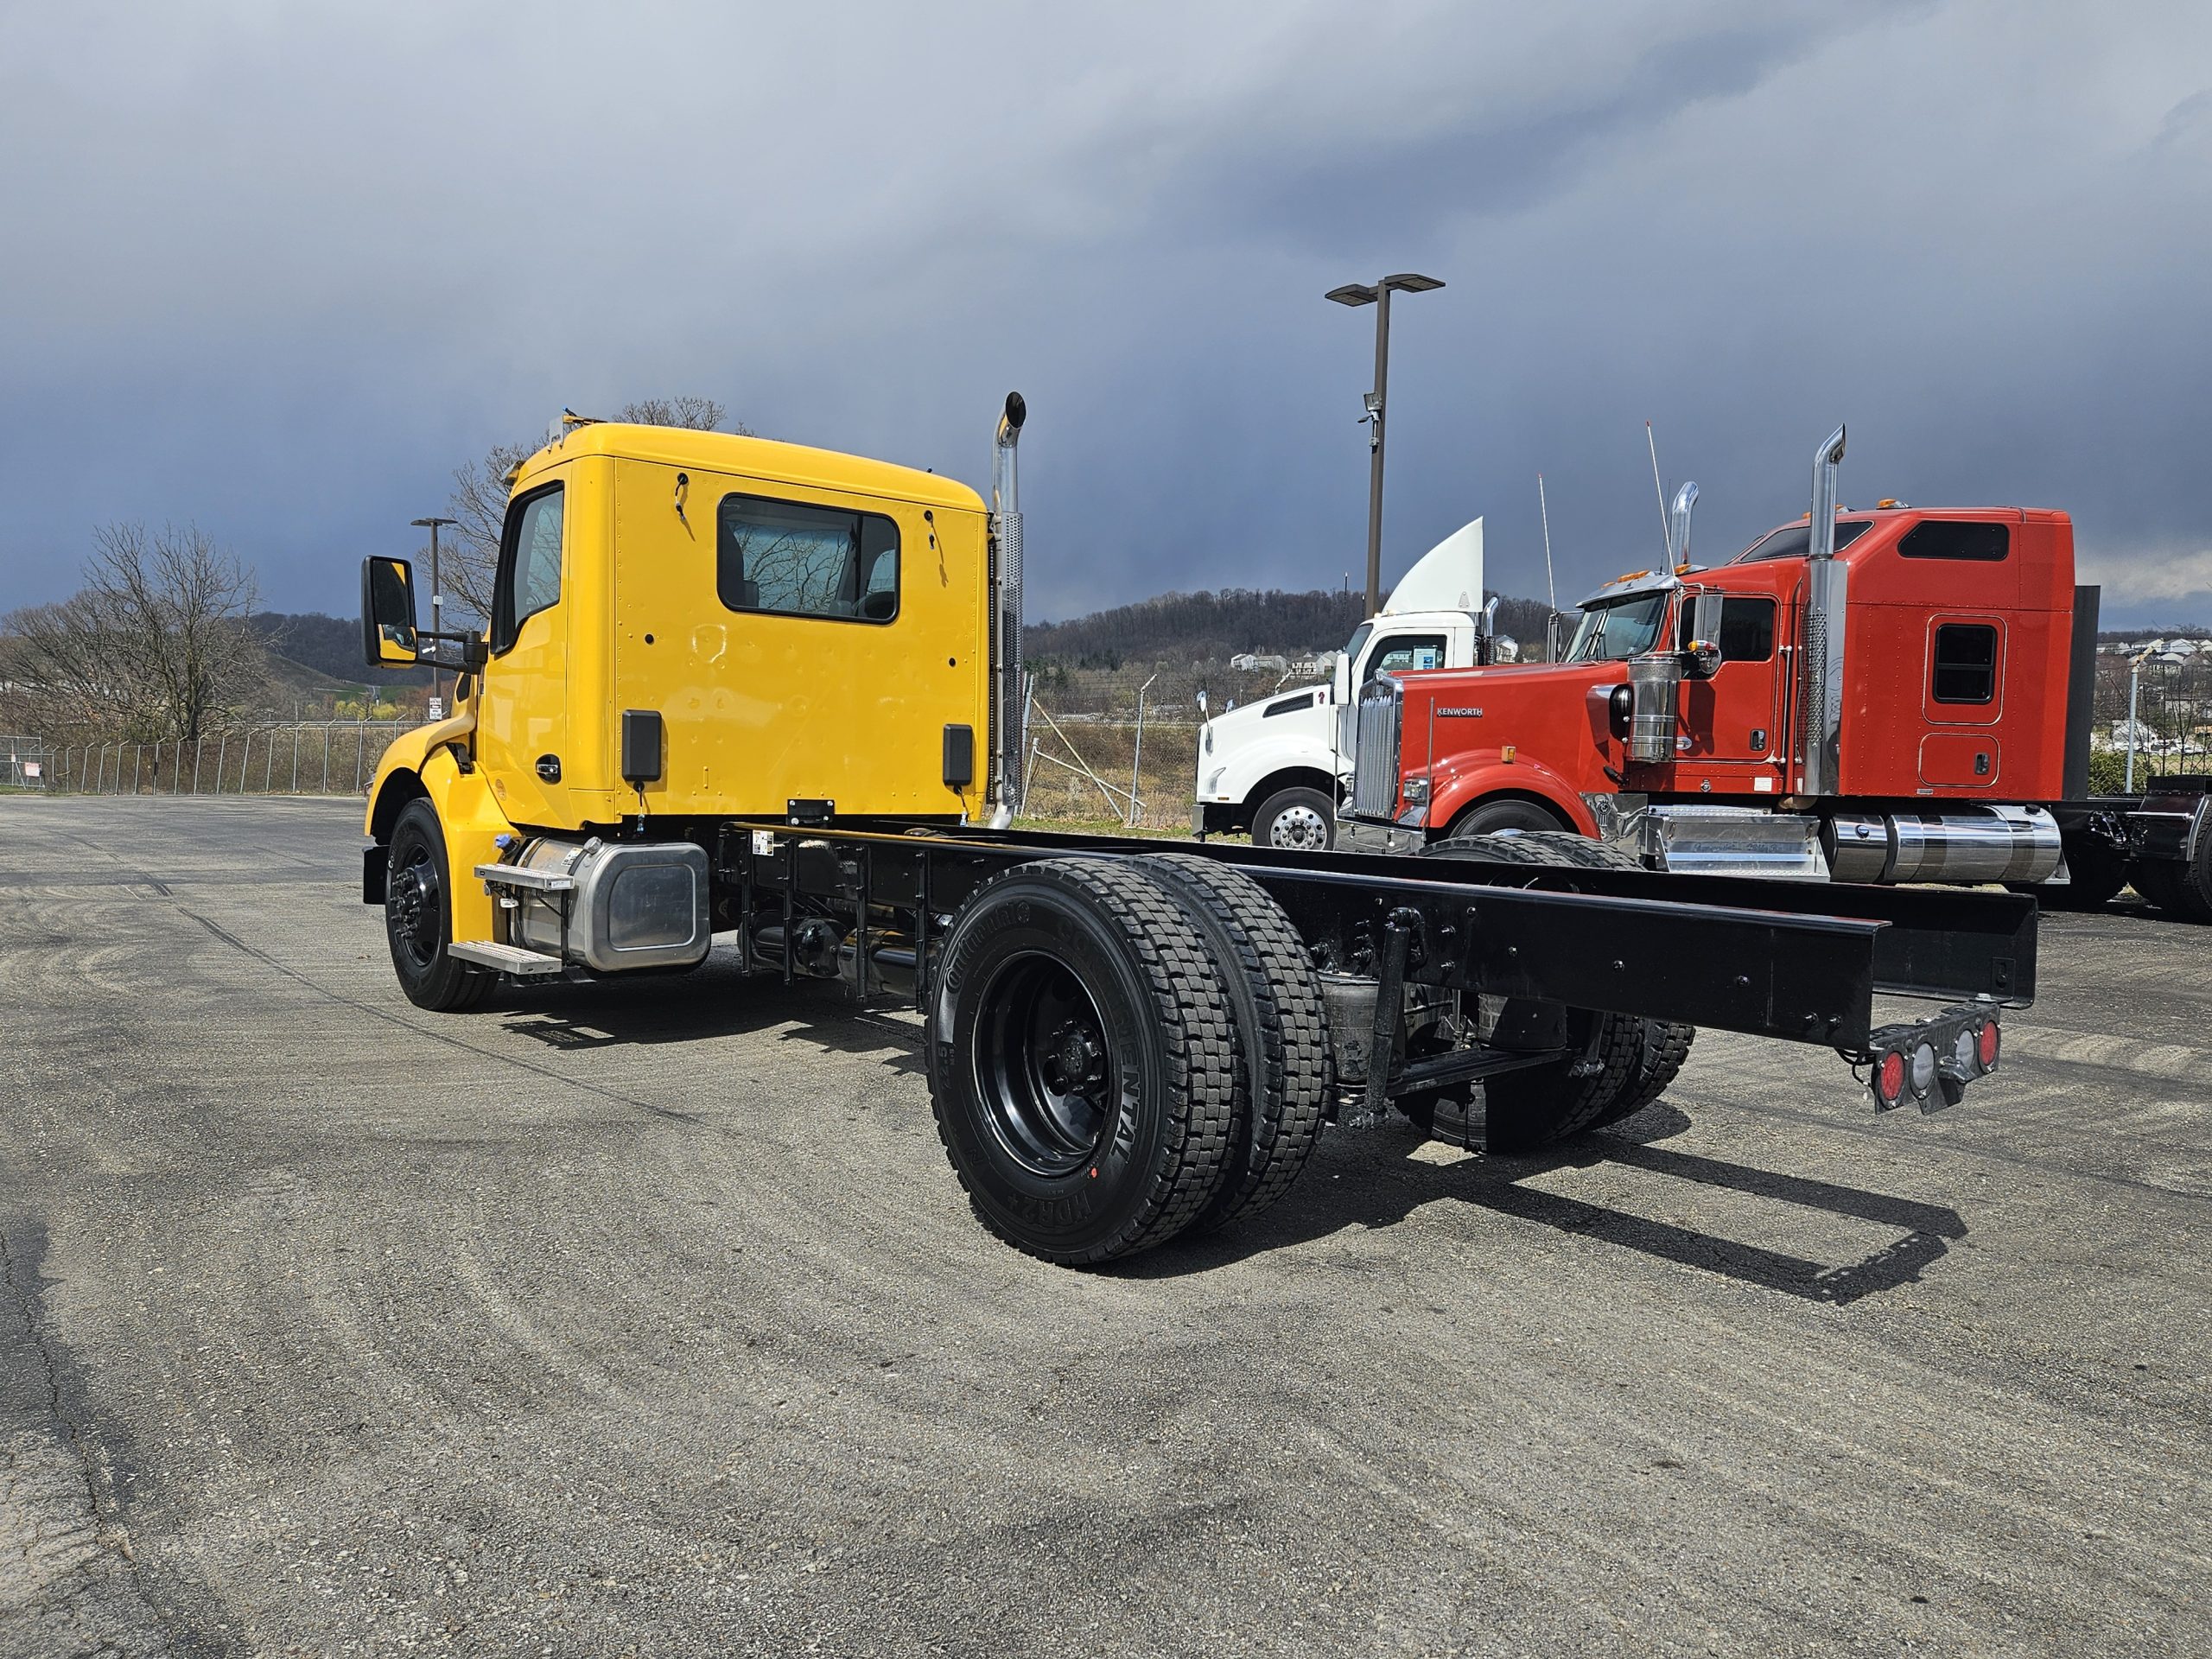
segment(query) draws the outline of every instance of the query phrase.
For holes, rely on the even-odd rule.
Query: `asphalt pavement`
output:
[[[1708,1033],[1663,1103],[1546,1159],[1493,1160],[1422,1145],[1405,1128],[1330,1135],[1299,1189],[1258,1222],[1101,1274],[1049,1268],[998,1245],[970,1218],[933,1133],[912,1020],[742,979],[721,956],[690,977],[507,991],[468,1016],[428,1015],[403,1001],[359,884],[359,808],[349,801],[0,798],[0,1654],[887,1655],[2200,1655],[2211,1650],[2212,933],[2133,909],[2044,921],[2041,1000],[2011,1022],[2005,1066],[1948,1113],[1878,1117],[1832,1055]]]

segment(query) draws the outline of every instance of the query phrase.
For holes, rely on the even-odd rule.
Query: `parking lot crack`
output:
[[[6,1589],[0,1596],[0,1634],[18,1618],[34,1623],[46,1637],[67,1625],[72,1646],[53,1652],[166,1654],[172,1649],[143,1586],[127,1529],[104,1518],[100,1499],[102,1457],[98,1447],[66,1406],[63,1370],[44,1318],[31,1267],[18,1241],[0,1227],[0,1278],[13,1331],[4,1346],[29,1349],[39,1373],[13,1394],[22,1407],[46,1419],[45,1434],[21,1420],[0,1424],[0,1536],[7,1539]]]

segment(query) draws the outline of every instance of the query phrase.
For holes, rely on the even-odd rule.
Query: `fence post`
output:
[[[322,747],[322,775],[320,792],[325,794],[328,793],[331,726],[326,723],[322,728],[324,741]]]
[[[268,741],[267,749],[264,758],[264,795],[270,793],[270,785],[273,773],[274,742],[275,735],[273,730],[267,734]]]
[[[298,791],[298,768],[300,729],[295,725],[291,761],[291,785],[290,792],[296,795]]]
[[[202,759],[204,755],[204,732],[196,739],[191,793],[196,797]]]
[[[363,782],[363,765],[365,745],[365,723],[357,722],[356,742],[356,779],[353,792],[357,795],[362,792]]]
[[[139,792],[144,758],[143,744],[134,745],[133,784],[131,792],[135,798]]]

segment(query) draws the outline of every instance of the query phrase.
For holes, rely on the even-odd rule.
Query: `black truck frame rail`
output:
[[[1278,901],[1324,969],[1450,990],[1530,998],[1827,1047],[1864,1059],[1875,1041],[1873,997],[1894,994],[1984,1007],[2024,1006],[2034,996],[2037,906],[2032,898],[2001,893],[1829,885],[1611,869],[1541,869],[1457,859],[1447,867],[1412,856],[1332,854],[1322,860],[1277,849],[847,817],[810,823],[742,819],[715,823],[704,836],[715,870],[717,927],[739,929],[749,944],[768,935],[787,982],[802,973],[804,931],[823,907],[858,917],[861,932],[849,967],[862,1001],[911,977],[920,1001],[937,932],[976,887],[1014,865],[1057,857],[1193,852],[1243,868]],[[878,912],[908,912],[912,922],[881,953],[871,943]],[[823,931],[830,972],[841,945]]]

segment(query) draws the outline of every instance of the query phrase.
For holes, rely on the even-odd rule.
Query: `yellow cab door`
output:
[[[986,534],[981,512],[853,491],[626,459],[616,463],[614,708],[658,710],[665,734],[663,776],[645,790],[648,811],[783,815],[791,801],[830,802],[839,814],[956,815],[980,807],[985,757],[983,618],[979,602]],[[945,782],[946,727],[971,728],[976,777],[963,790]]]
[[[498,563],[486,664],[478,699],[477,757],[507,818],[518,825],[563,828],[575,825],[569,791],[577,758],[569,752],[572,718],[568,671],[572,587],[570,480],[558,474],[518,496],[509,505]]]

